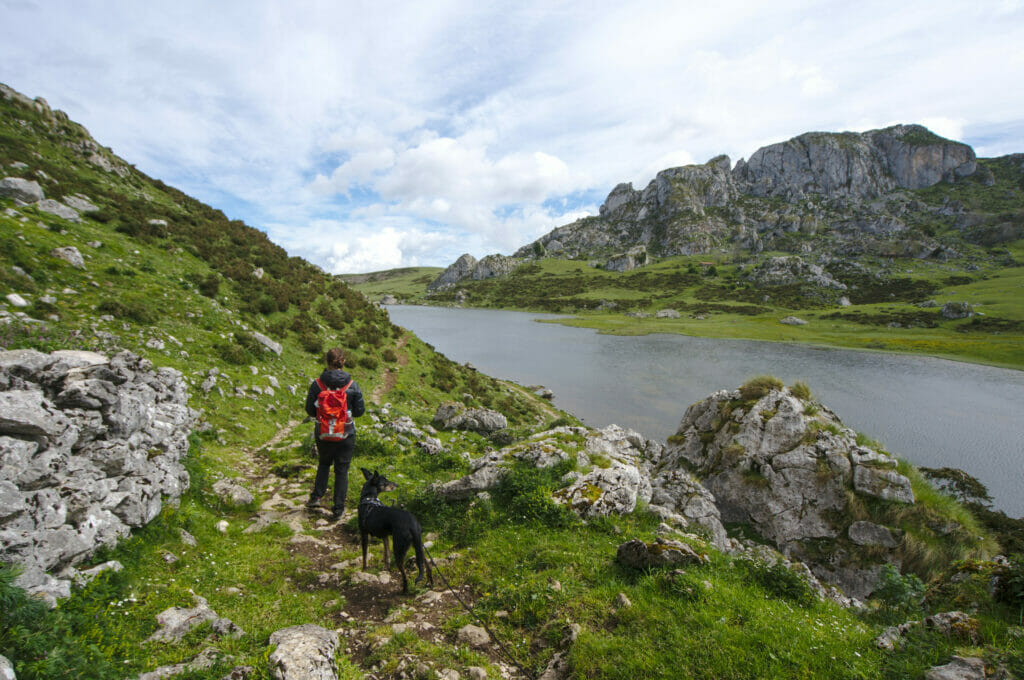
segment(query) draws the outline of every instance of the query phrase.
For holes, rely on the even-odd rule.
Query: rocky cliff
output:
[[[32,350],[0,351],[0,561],[17,562],[24,568],[17,584],[50,600],[69,596],[71,581],[80,576],[74,568],[102,546],[110,546],[156,517],[165,502],[174,502],[189,487],[189,476],[182,464],[196,413],[188,408],[185,382],[178,371],[168,368],[155,369],[150,362],[124,350],[110,358],[92,352],[62,351],[46,354]]]
[[[925,257],[941,251],[938,243],[923,233],[909,233],[913,227],[948,207],[924,205],[909,193],[942,182],[991,181],[991,172],[980,170],[974,152],[968,145],[941,138],[920,125],[901,125],[862,133],[809,133],[758,150],[747,160],[741,160],[733,167],[728,156],[718,156],[707,163],[663,170],[642,191],[621,183],[610,192],[598,214],[560,227],[514,253],[520,258],[553,257],[582,258],[605,257],[642,244],[654,256],[697,254],[723,248],[744,250],[754,255],[767,248],[805,252],[817,250],[851,255],[892,250],[892,241],[913,239],[908,255]]]

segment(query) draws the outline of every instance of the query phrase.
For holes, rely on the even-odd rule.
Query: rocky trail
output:
[[[411,633],[430,644],[440,646],[468,646],[487,657],[505,678],[524,677],[514,666],[508,665],[497,646],[482,629],[470,625],[453,634],[444,630],[444,623],[456,614],[466,612],[459,600],[472,606],[473,594],[469,587],[451,583],[458,593],[448,590],[438,568],[450,580],[449,566],[463,557],[457,553],[434,558],[434,587],[413,584],[417,569],[411,550],[405,566],[410,582],[410,593],[402,594],[401,578],[393,563],[390,570],[384,570],[381,540],[371,539],[367,560],[367,570],[363,572],[356,512],[348,509],[340,521],[331,521],[328,507],[306,508],[310,484],[295,477],[299,469],[272,471],[273,463],[262,455],[290,440],[294,443],[293,432],[303,421],[291,421],[239,463],[245,484],[268,498],[259,507],[244,533],[262,531],[274,524],[284,524],[294,533],[287,541],[287,550],[308,562],[293,575],[297,586],[309,591],[330,590],[337,595],[326,603],[323,613],[311,613],[309,623],[337,632],[343,652],[369,672],[368,678],[416,677],[429,662],[408,655],[399,660],[396,670],[385,672],[372,663],[372,655],[396,634]],[[435,537],[427,534],[424,542],[429,551]],[[349,489],[349,507],[359,489]]]

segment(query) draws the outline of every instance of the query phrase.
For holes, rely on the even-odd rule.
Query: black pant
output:
[[[354,451],[355,443],[355,433],[338,442],[316,440],[319,461],[312,496],[315,500],[320,498],[326,493],[330,468],[334,465],[334,478],[333,511],[338,514],[343,513],[347,494],[348,472]]]

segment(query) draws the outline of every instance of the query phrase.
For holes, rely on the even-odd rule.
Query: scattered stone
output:
[[[940,313],[942,317],[949,320],[953,320],[972,317],[974,313],[973,307],[968,302],[946,302],[942,307]]]
[[[229,523],[225,520],[221,520],[216,523],[215,527],[217,531],[223,534],[227,533],[229,527]]]
[[[655,314],[655,318],[665,318],[676,319],[680,318],[680,314],[677,310],[671,309],[664,309],[658,310]]]
[[[625,593],[619,592],[616,598],[616,606],[619,608],[628,608],[632,606],[632,603]]]
[[[570,671],[568,653],[556,652],[545,669],[538,678],[538,680],[564,680],[569,677]]]
[[[279,357],[282,353],[283,347],[281,344],[274,341],[270,338],[258,332],[252,332],[254,339],[270,351]]]
[[[394,305],[398,304],[397,298],[393,295],[388,294],[383,296],[380,301],[380,305]]]
[[[471,666],[466,669],[468,676],[470,680],[487,680],[488,676],[486,669],[479,667],[475,666]]]
[[[931,668],[924,675],[925,680],[985,680],[985,667],[984,662],[981,658],[953,656],[949,664]]]
[[[179,641],[195,627],[205,622],[209,621],[215,633],[223,636],[240,637],[244,635],[244,631],[236,625],[229,619],[219,617],[209,606],[206,599],[197,595],[193,595],[196,603],[196,607],[188,608],[172,607],[155,616],[160,627],[147,641]]]
[[[44,198],[44,194],[40,185],[34,181],[16,177],[5,177],[0,182],[0,197],[9,198],[14,199],[17,205],[24,205],[38,202]]]
[[[207,669],[219,662],[222,655],[219,651],[213,648],[206,648],[190,661],[177,664],[159,667],[153,671],[141,674],[137,680],[159,680],[181,674],[190,671],[197,671]]]
[[[247,480],[240,478],[225,479],[215,482],[212,487],[213,491],[222,502],[231,507],[245,506],[254,502],[254,498],[252,494],[244,485]]]
[[[20,295],[16,293],[11,293],[6,296],[7,302],[14,307],[19,308],[24,308],[29,306],[29,303]]]
[[[780,320],[780,323],[788,325],[798,326],[807,325],[808,323],[807,321],[791,315],[784,318]]]
[[[695,564],[700,565],[706,564],[708,560],[706,556],[698,553],[687,544],[669,539],[658,538],[655,544],[647,544],[638,539],[633,539],[620,545],[617,550],[616,560],[621,564],[628,567],[641,570],[657,567],[682,567]]]
[[[0,654],[0,680],[16,680],[16,677],[13,666],[9,660],[4,656]]]
[[[334,660],[339,644],[338,634],[313,624],[304,624],[276,631],[270,636],[270,644],[277,646],[269,658],[269,669],[272,677],[276,680],[337,680],[337,668]]]
[[[82,222],[78,211],[58,201],[51,199],[42,199],[35,204],[36,208],[41,211],[61,218],[71,222],[78,223]]]
[[[457,631],[457,641],[462,644],[475,648],[485,648],[490,642],[490,637],[486,630],[480,627],[471,624],[467,624]]]
[[[439,406],[433,419],[433,425],[448,430],[454,429],[471,431],[485,434],[507,428],[507,419],[500,413],[487,409],[468,409],[462,404],[454,402],[448,402]]]

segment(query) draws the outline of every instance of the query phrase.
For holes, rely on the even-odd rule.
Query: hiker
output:
[[[315,419],[315,432],[319,463],[312,492],[306,504],[308,508],[316,508],[327,490],[329,470],[334,465],[334,490],[332,508],[332,520],[339,520],[343,516],[348,482],[348,472],[355,446],[355,428],[352,418],[363,415],[365,407],[361,390],[349,373],[343,370],[345,355],[342,349],[336,347],[329,350],[325,356],[326,369],[309,387],[305,406],[307,414]],[[338,417],[338,422],[332,422],[329,412],[340,403],[343,394],[348,413]]]

